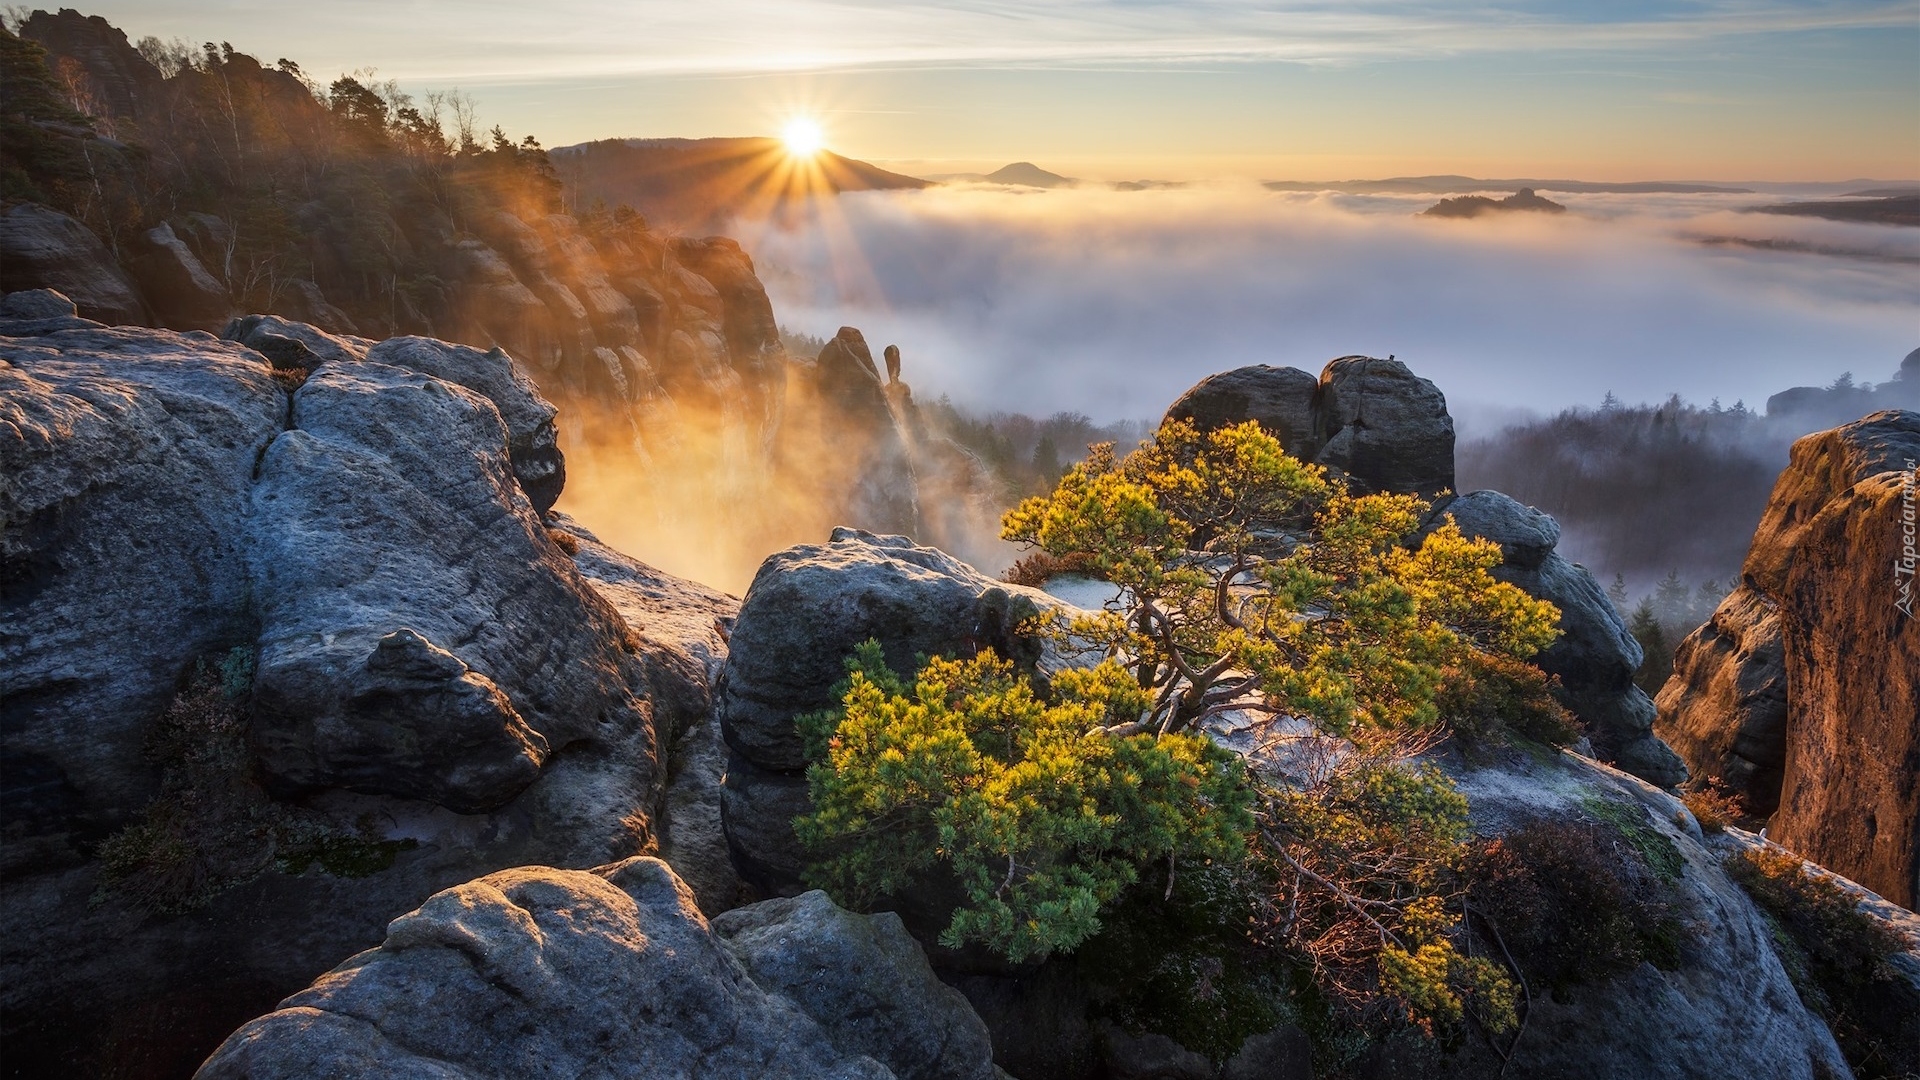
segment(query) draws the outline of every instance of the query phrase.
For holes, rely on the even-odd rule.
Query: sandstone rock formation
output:
[[[1659,728],[1702,777],[1723,779],[1761,812],[1774,810],[1768,833],[1799,853],[1911,907],[1920,896],[1920,630],[1902,603],[1910,583],[1914,461],[1920,461],[1920,413],[1890,410],[1797,441],[1756,533],[1738,587],[1677,652],[1675,673],[1659,694]]]
[[[1202,431],[1254,419],[1278,438],[1289,454],[1339,471],[1359,490],[1417,493],[1429,498],[1454,486],[1454,429],[1443,395],[1433,383],[1417,376],[1398,360],[1351,356],[1330,361],[1318,379],[1296,368],[1255,365],[1213,375],[1195,385],[1168,409],[1165,419],[1193,419]]]
[[[1586,727],[1597,757],[1659,786],[1670,787],[1688,778],[1680,758],[1652,732],[1656,713],[1652,702],[1632,681],[1643,659],[1641,648],[1589,571],[1564,559],[1554,549],[1561,533],[1554,518],[1498,492],[1481,491],[1436,501],[1431,519],[1436,524],[1450,514],[1462,533],[1499,542],[1504,560],[1493,575],[1559,607],[1561,635],[1534,663],[1560,680],[1562,702]]]
[[[230,1028],[355,950],[375,945],[385,922],[437,890],[509,865],[589,866],[647,851],[657,842],[700,872],[716,912],[739,902],[719,838],[717,742],[706,702],[734,602],[612,554],[561,516],[540,517],[563,475],[552,437],[553,409],[506,356],[413,337],[376,344],[277,319],[245,320],[234,333],[275,356],[207,334],[97,327],[54,292],[0,298],[0,328],[20,336],[0,337],[0,696],[5,870],[0,890],[0,1005],[10,1066],[57,1075],[191,1067]],[[303,861],[276,869],[271,823],[212,839],[255,849],[263,875],[237,883],[188,916],[159,916],[102,887],[96,844],[141,817],[162,778],[147,733],[197,666],[225,661],[242,684],[254,751],[217,782],[270,807],[256,784],[298,799],[301,828],[326,830],[369,860],[349,871]],[[705,770],[665,762],[706,730]],[[218,806],[226,788],[192,793]]]
[[[438,894],[392,923],[382,946],[353,957],[269,1014],[236,1031],[196,1074],[208,1080],[362,1074],[456,1078],[607,1076],[757,1078],[768,1076],[877,1080],[987,1080],[994,1074],[985,1029],[955,992],[941,984],[893,916],[859,916],[837,909],[818,893],[736,911],[709,928],[686,888],[664,863],[642,857],[588,872],[531,867],[495,873]]]
[[[0,212],[0,291],[55,289],[71,299],[84,317],[108,324],[137,324],[145,322],[145,305],[132,281],[90,230],[74,219],[49,208],[31,203],[20,203]]]
[[[1416,493],[1429,498],[1454,486],[1454,426],[1443,396],[1434,383],[1413,374],[1403,362],[1351,355],[1331,361],[1322,372],[1316,403],[1316,433],[1320,447],[1313,459],[1356,480],[1368,490]]]
[[[1041,644],[1016,633],[1021,619],[1057,603],[1036,590],[996,582],[936,549],[918,546],[906,538],[836,528],[829,544],[798,546],[767,558],[743,601],[716,703],[731,756],[727,770],[723,804],[728,840],[743,878],[769,894],[792,894],[801,888],[800,853],[790,820],[808,808],[804,771],[807,763],[793,717],[834,705],[831,688],[844,677],[844,661],[869,637],[882,643],[888,663],[901,671],[913,669],[917,655],[971,655],[984,647],[1030,667],[1042,662]]]
[[[185,242],[181,240],[167,223],[163,222],[143,234],[139,251],[131,260],[134,273],[157,321],[162,325],[177,329],[214,329],[226,320],[231,302],[225,286],[211,274]]]

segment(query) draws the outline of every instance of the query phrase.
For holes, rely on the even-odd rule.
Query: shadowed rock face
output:
[[[1164,420],[1189,419],[1203,432],[1254,420],[1281,442],[1289,454],[1311,462],[1319,449],[1313,405],[1320,381],[1299,368],[1251,365],[1208,376],[1184,393],[1166,412]]]
[[[1430,498],[1454,486],[1454,429],[1443,395],[1431,381],[1416,376],[1398,360],[1353,356],[1332,360],[1321,374],[1315,429],[1321,446],[1313,459],[1358,481],[1368,490],[1415,493]]]
[[[1430,498],[1454,486],[1454,429],[1443,395],[1434,384],[1413,374],[1402,361],[1351,355],[1331,361],[1317,380],[1298,368],[1255,365],[1213,375],[1195,385],[1168,409],[1165,419],[1192,419],[1203,432],[1252,419],[1275,436],[1290,455],[1334,469],[1359,491],[1416,493]]]
[[[1496,491],[1480,491],[1437,501],[1431,520],[1435,526],[1450,514],[1463,534],[1491,539],[1501,546],[1504,561],[1492,575],[1560,608],[1561,637],[1533,661],[1561,681],[1560,701],[1585,724],[1597,757],[1661,787],[1683,782],[1688,775],[1682,762],[1652,731],[1655,715],[1653,704],[1631,679],[1643,660],[1643,652],[1590,572],[1554,552],[1560,529],[1552,517]]]
[[[1920,626],[1900,605],[1908,538],[1909,488],[1920,453],[1920,413],[1890,410],[1797,441],[1758,529],[1743,570],[1741,586],[1679,647],[1675,673],[1659,694],[1660,726],[1701,777],[1719,778],[1747,796],[1756,812],[1774,811],[1769,834],[1799,853],[1911,907],[1920,895],[1920,631]]]
[[[72,299],[81,316],[108,324],[139,324],[146,320],[145,306],[135,286],[91,231],[75,219],[38,204],[20,203],[0,213],[0,291],[54,289]]]
[[[547,533],[507,467],[508,431],[489,401],[452,383],[371,361],[319,370],[293,396],[291,429],[278,437],[259,462],[248,531],[259,638],[254,741],[267,777],[291,790],[332,787],[427,798],[463,813],[497,807],[530,784],[551,752],[576,742],[623,743],[612,732],[646,732],[651,723],[636,695],[641,677],[620,644],[624,624],[579,578]],[[645,788],[653,749],[642,742],[622,750]],[[397,360],[413,342],[401,339],[372,352]]]
[[[229,1038],[195,1075],[207,1080],[373,1074],[470,1080],[495,1077],[692,1076],[754,1080],[768,1076],[848,1080],[987,1080],[994,1074],[985,1027],[960,996],[937,979],[894,915],[859,916],[836,908],[820,892],[734,911],[709,927],[686,888],[663,862],[642,857],[589,872],[530,867],[496,873],[440,893],[392,923],[382,946],[354,957]]]

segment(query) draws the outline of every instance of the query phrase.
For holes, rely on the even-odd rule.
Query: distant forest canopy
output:
[[[504,207],[529,218],[560,210],[561,186],[539,141],[481,127],[472,98],[456,90],[415,99],[367,70],[339,76],[323,85],[284,57],[269,66],[225,43],[194,46],[147,37],[135,44],[96,17],[38,12],[0,27],[0,202],[40,202],[76,218],[97,234],[119,260],[145,230],[170,221],[246,309],[311,318],[309,282],[367,335],[428,331],[447,304],[448,284],[420,251],[441,238],[427,234]],[[74,44],[55,60],[36,39]]]
[[[1752,535],[1795,439],[1888,408],[1920,408],[1920,350],[1914,350],[1889,380],[1876,386],[1844,375],[1826,387],[1799,387],[1772,396],[1761,413],[1740,402],[1726,408],[1717,399],[1702,407],[1673,396],[1663,403],[1626,405],[1610,394],[1596,407],[1576,407],[1459,444],[1457,469],[1461,490],[1497,489],[1553,515],[1563,527],[1562,551],[1614,586],[1615,603],[1640,631],[1658,624],[1668,648],[1712,612],[1704,597],[1723,594],[1736,584]]]

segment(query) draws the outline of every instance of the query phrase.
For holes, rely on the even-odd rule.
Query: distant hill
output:
[[[1029,162],[1016,162],[986,175],[985,179],[990,182],[1048,188],[1071,186],[1076,180],[1040,168]]]
[[[1029,162],[1016,162],[988,174],[972,173],[940,174],[929,178],[941,182],[983,183],[1044,188],[1072,187],[1080,183],[1077,179],[1060,175],[1041,168]]]
[[[1839,197],[1844,198],[1877,198],[1920,197],[1920,185],[1910,185],[1906,186],[1886,187],[1845,192]]]
[[[1520,211],[1562,213],[1566,210],[1565,206],[1537,195],[1533,190],[1524,188],[1514,194],[1498,201],[1478,194],[1444,199],[1423,212],[1422,216],[1470,218],[1490,213],[1502,213]]]
[[[1263,186],[1276,191],[1337,191],[1350,194],[1458,194],[1492,190],[1530,190],[1575,193],[1649,194],[1654,193],[1707,194],[1751,194],[1753,189],[1688,182],[1658,181],[1615,183],[1556,179],[1480,179],[1456,175],[1438,175],[1367,180],[1312,182],[1290,181],[1267,181]]]
[[[886,171],[868,163],[825,151],[803,161],[795,160],[777,138],[684,138],[602,140],[558,148],[550,152],[558,174],[582,206],[598,200],[609,206],[630,205],[650,219],[685,227],[711,227],[736,214],[761,215],[777,213],[806,196],[854,191],[915,189],[930,186],[929,181]]]
[[[1783,215],[1814,217],[1840,221],[1913,226],[1920,226],[1920,194],[1906,194],[1889,197],[1797,202],[1751,208],[1756,212]]]

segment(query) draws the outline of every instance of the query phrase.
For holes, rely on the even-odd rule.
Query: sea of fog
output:
[[[1438,197],[1276,193],[1247,182],[1140,191],[963,187],[840,195],[777,224],[738,223],[734,229],[755,259],[784,327],[826,338],[842,325],[861,327],[875,350],[898,343],[917,397],[948,395],[961,406],[1042,414],[1071,409],[1100,419],[1151,418],[1204,374],[1254,362],[1318,369],[1345,354],[1396,355],[1446,392],[1466,435],[1512,415],[1597,403],[1609,390],[1628,402],[1681,396],[1761,407],[1768,395],[1793,385],[1825,384],[1847,370],[1864,382],[1885,379],[1920,341],[1920,228],[1834,222],[1746,212],[1787,195],[1561,195],[1565,215],[1514,213],[1460,221],[1417,216]]]

